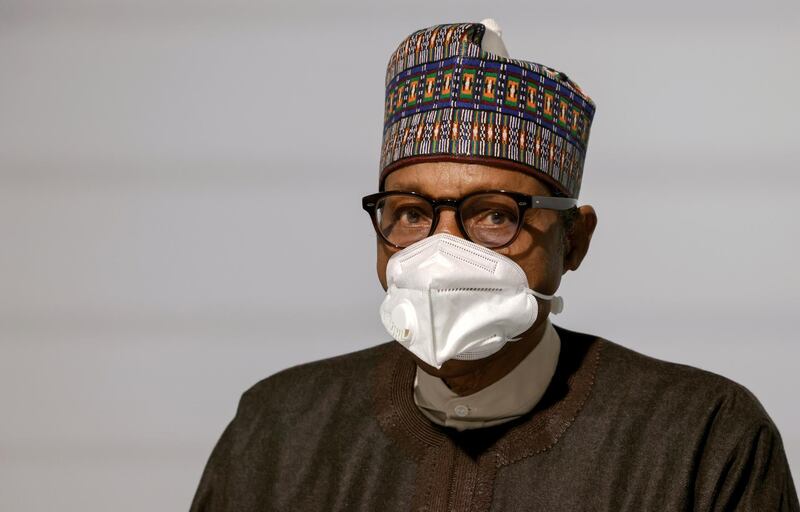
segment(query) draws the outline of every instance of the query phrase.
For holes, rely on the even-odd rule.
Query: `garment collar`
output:
[[[374,412],[382,430],[419,461],[432,449],[453,442],[453,435],[469,435],[477,443],[480,438],[481,451],[491,458],[497,466],[509,464],[549,449],[572,424],[590,395],[599,365],[604,340],[595,336],[570,331],[554,325],[561,341],[560,353],[554,375],[545,393],[532,410],[517,419],[501,425],[461,432],[434,424],[419,410],[413,399],[413,384],[416,371],[416,364],[410,353],[397,342],[390,343],[374,368],[370,378],[373,392]]]
[[[417,366],[414,384],[414,402],[423,414],[434,423],[459,430],[480,428],[502,424],[517,418],[533,409],[545,392],[555,372],[561,345],[560,339],[549,319],[546,319],[544,331],[540,342],[510,372],[494,383],[473,394],[460,396],[451,390],[441,378],[430,375]]]

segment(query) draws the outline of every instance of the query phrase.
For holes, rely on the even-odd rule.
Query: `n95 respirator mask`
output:
[[[563,307],[562,298],[537,292],[529,288],[525,271],[511,259],[492,250],[458,237],[447,234],[436,234],[420,241],[396,253],[389,259],[386,273],[387,293],[380,307],[381,320],[390,335],[420,359],[436,369],[449,359],[474,360],[490,356],[535,324],[538,313],[537,298],[552,301],[551,313],[559,313]]]

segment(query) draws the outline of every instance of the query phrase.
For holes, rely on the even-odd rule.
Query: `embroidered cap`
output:
[[[402,166],[423,161],[452,160],[485,164],[522,171],[548,182],[563,196],[578,198],[590,128],[595,110],[594,102],[563,73],[537,63],[509,58],[495,22],[489,18],[480,23],[441,24],[416,31],[403,40],[391,56],[387,65],[383,139],[380,164],[380,189],[388,174]]]

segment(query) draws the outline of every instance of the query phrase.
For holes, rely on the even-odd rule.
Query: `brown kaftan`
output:
[[[710,510],[799,511],[800,507],[778,430],[757,399],[742,385],[704,370],[654,359],[609,341],[556,327],[562,343],[558,366],[545,395],[530,413],[504,425],[460,432],[431,423],[414,404],[412,390],[416,364],[395,341],[347,355],[294,367],[262,380],[242,396],[237,413],[214,448],[192,504],[192,511],[443,511]]]

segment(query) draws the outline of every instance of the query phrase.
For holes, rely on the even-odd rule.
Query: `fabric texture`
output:
[[[334,358],[289,368],[258,383],[243,395],[236,413],[212,452],[192,504],[191,511],[480,511],[559,510],[626,511],[659,510],[732,511],[800,511],[779,431],[756,398],[743,386],[711,372],[651,358],[607,340],[555,327],[562,344],[556,371],[545,394],[530,413],[503,425],[460,432],[431,423],[415,406],[412,395],[416,364],[396,341]]]
[[[595,104],[567,74],[534,62],[509,58],[483,50],[480,44],[487,28],[481,23],[457,23],[438,25],[416,31],[404,39],[392,54],[387,65],[383,138],[380,163],[380,187],[389,173],[401,166],[419,161],[442,160],[461,160],[510,168],[529,173],[549,183],[562,195],[578,198],[591,124],[595,111]]]
[[[480,428],[502,424],[517,418],[530,411],[542,397],[554,374],[560,350],[560,339],[548,317],[540,342],[509,372],[497,381],[475,393],[464,396],[457,395],[439,378],[428,374],[420,368],[416,369],[414,385],[414,401],[424,415],[434,423],[460,430]]]

